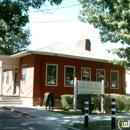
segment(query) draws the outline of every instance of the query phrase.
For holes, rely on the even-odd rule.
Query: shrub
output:
[[[104,111],[107,113],[110,113],[111,111],[111,98],[109,94],[105,94],[103,95],[104,103],[103,101],[104,105],[103,103],[104,107]]]
[[[111,99],[114,98],[115,98],[116,102],[116,110],[118,113],[125,112],[130,112],[130,97],[124,95],[114,94],[104,94],[103,97],[104,101],[103,102],[104,111],[107,113],[111,113]],[[89,101],[89,113],[92,113],[94,111],[101,111],[101,95],[91,94],[83,94],[81,95],[80,96],[80,109],[84,114],[84,99],[87,97]]]
[[[89,94],[84,94],[80,95],[80,107],[79,107],[83,114],[84,112],[84,101],[86,97],[89,101],[89,111],[91,114],[93,110],[98,110],[96,109],[100,110],[101,108],[100,97],[99,99],[100,96],[99,95]]]
[[[73,103],[73,95],[65,94],[66,95],[61,95],[61,101],[63,108],[68,109],[71,107],[72,107]]]

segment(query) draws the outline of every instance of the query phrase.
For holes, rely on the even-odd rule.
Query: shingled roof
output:
[[[81,48],[78,48],[78,47],[66,44],[64,43],[59,42],[52,44],[42,48],[34,50],[29,50],[24,52],[18,53],[14,55],[10,56],[13,57],[22,57],[26,55],[33,54],[49,55],[55,55],[63,57],[66,57],[78,59],[82,59],[87,60],[87,59],[91,60],[95,60],[99,61],[99,60],[101,61],[108,62],[108,60],[111,60],[109,58],[104,55],[99,54],[85,50]]]
[[[36,51],[41,52],[43,52],[50,53],[50,52],[55,54],[56,55],[66,56],[71,57],[86,59],[105,60],[107,61],[111,59],[103,55],[92,52],[78,47],[74,46],[59,42],[58,42],[54,44],[52,44],[50,45],[36,50]]]

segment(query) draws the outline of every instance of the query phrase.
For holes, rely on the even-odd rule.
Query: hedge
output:
[[[125,95],[113,94],[106,94],[102,95],[98,94],[83,94],[79,96],[78,95],[79,99],[78,106],[77,106],[82,112],[83,114],[84,112],[84,99],[87,98],[88,98],[89,102],[89,113],[98,112],[102,111],[101,110],[101,96],[102,96],[104,100],[103,105],[104,103],[104,112],[107,113],[111,113],[111,99],[114,98],[115,98],[116,102],[116,109],[117,113],[128,112],[126,113],[130,112],[130,97]],[[73,107],[73,95],[65,94],[63,95],[61,95],[61,102],[64,109],[69,109]]]
[[[111,99],[114,98],[115,98],[116,102],[116,109],[118,113],[125,112],[130,112],[130,97],[128,96],[116,94],[106,94],[102,95],[104,100],[103,105],[104,103],[104,109],[105,113],[110,113],[111,111]],[[84,114],[84,99],[87,98],[88,98],[89,102],[89,112],[92,113],[95,111],[99,111],[100,113],[101,109],[101,95],[99,94],[100,95],[92,94],[84,94],[80,95],[80,109]]]

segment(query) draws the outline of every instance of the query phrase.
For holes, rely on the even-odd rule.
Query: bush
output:
[[[66,95],[61,95],[61,102],[64,109],[68,109],[72,107],[73,103],[73,95],[65,94]]]
[[[107,113],[110,113],[111,111],[111,99],[110,95],[105,94],[103,95],[104,103],[103,101],[104,105],[103,103],[104,107],[104,111]]]
[[[89,113],[92,113],[93,110],[100,110],[101,109],[101,105],[100,101],[101,103],[100,96],[101,95],[89,94],[82,94],[80,97],[80,107],[79,107],[83,114],[84,112],[84,101],[86,97],[89,101]]]
[[[114,98],[115,98],[116,102],[116,110],[118,113],[125,112],[130,112],[130,97],[128,96],[116,94],[104,94],[103,96],[104,102],[103,100],[104,104],[103,102],[104,111],[107,113],[111,113],[111,99]],[[87,97],[89,101],[89,113],[92,113],[94,111],[101,111],[101,95],[91,94],[83,94],[81,95],[80,96],[80,109],[84,114],[84,99]]]

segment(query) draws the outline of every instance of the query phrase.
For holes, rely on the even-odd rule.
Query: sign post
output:
[[[77,100],[77,78],[75,76],[74,81],[74,93],[73,106],[74,113],[76,113]]]
[[[104,108],[103,101],[104,103],[103,98],[102,94],[104,94],[104,80],[102,80],[101,91],[101,111],[102,115],[104,112]]]

